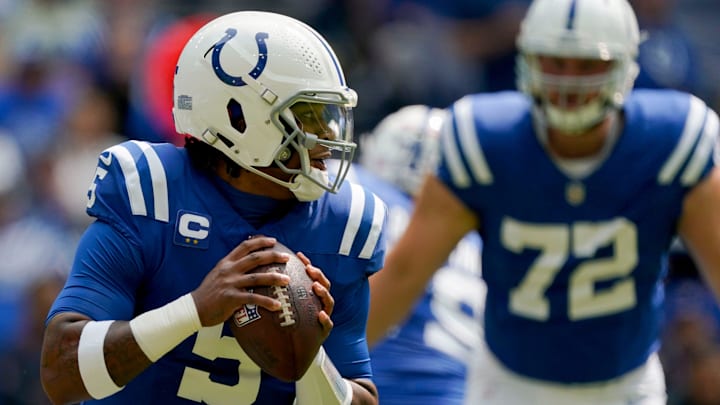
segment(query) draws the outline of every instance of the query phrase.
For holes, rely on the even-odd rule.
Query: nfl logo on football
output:
[[[239,328],[261,318],[260,317],[257,306],[249,304],[245,304],[239,309],[235,312],[233,318],[235,323]]]

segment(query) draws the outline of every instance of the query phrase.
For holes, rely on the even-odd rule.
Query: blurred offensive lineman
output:
[[[422,285],[445,260],[460,238],[470,230],[479,229],[483,242],[483,277],[487,285],[484,331],[488,350],[479,350],[472,364],[467,404],[666,404],[666,396],[662,370],[657,354],[663,295],[664,260],[674,235],[679,234],[716,294],[720,293],[720,171],[713,165],[713,153],[718,137],[718,115],[693,95],[669,90],[631,90],[638,70],[636,59],[640,37],[635,16],[627,0],[535,0],[522,23],[518,40],[519,92],[468,95],[454,103],[441,135],[442,155],[437,173],[426,178],[407,231],[389,254],[383,271],[371,278],[372,295],[369,327],[386,330],[403,317],[423,290]]]
[[[461,240],[445,264],[436,272],[407,319],[388,335],[384,336],[368,328],[374,379],[383,405],[429,404],[458,405],[464,400],[468,358],[483,336],[480,331],[485,288],[480,276],[480,237],[474,231]],[[389,250],[402,234],[409,220],[413,206],[413,198],[418,192],[423,176],[436,168],[439,155],[439,130],[446,111],[421,105],[410,105],[402,108],[384,118],[371,133],[364,135],[361,139],[360,165],[353,165],[347,180],[358,182],[373,191],[388,205],[387,241]]]
[[[377,392],[372,380],[365,331],[369,292],[367,277],[381,267],[384,254],[384,205],[376,196],[360,187],[339,189],[353,155],[351,109],[356,103],[356,93],[347,87],[338,60],[325,40],[309,26],[288,17],[266,12],[236,12],[212,20],[190,38],[177,63],[173,115],[178,132],[187,135],[185,147],[131,141],[111,147],[100,155],[96,174],[89,191],[88,213],[97,219],[83,235],[68,282],[50,311],[42,356],[42,384],[53,403],[77,402],[117,404],[377,404]],[[251,322],[255,305],[279,311],[280,301],[251,293],[254,286],[288,284],[287,277],[276,274],[245,275],[258,265],[289,260],[286,255],[259,250],[273,245],[277,239],[301,255],[324,307],[318,318],[328,336],[307,373],[296,383],[284,383],[263,373],[242,351],[225,322],[237,309],[243,309]],[[337,173],[329,174],[324,161],[334,156],[342,161]]]

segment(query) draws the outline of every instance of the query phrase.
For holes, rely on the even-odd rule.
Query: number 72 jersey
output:
[[[658,348],[663,292],[664,259],[681,213],[683,198],[711,169],[718,130],[718,116],[696,97],[670,90],[635,91],[624,106],[624,126],[615,144],[601,158],[577,170],[551,159],[533,128],[530,102],[518,92],[467,96],[451,106],[453,121],[443,130],[443,158],[437,175],[480,219],[483,242],[483,275],[488,287],[485,318],[485,331],[488,347],[505,366],[524,376],[563,383],[580,383],[612,379],[641,365]]]

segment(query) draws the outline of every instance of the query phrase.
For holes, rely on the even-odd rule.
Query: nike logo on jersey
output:
[[[176,245],[202,249],[206,249],[210,246],[208,237],[210,232],[211,217],[206,215],[183,210],[178,211],[175,232],[173,241]]]

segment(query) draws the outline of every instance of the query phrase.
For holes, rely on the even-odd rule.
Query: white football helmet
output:
[[[636,16],[627,0],[535,0],[531,5],[521,25],[517,43],[519,54],[517,62],[519,89],[530,96],[537,104],[537,111],[550,126],[571,134],[577,134],[599,123],[612,111],[621,107],[637,76],[639,69],[636,62],[640,37]],[[538,63],[538,56],[601,60],[613,62],[608,72],[589,76],[565,76],[553,75],[542,72]],[[563,98],[567,100],[567,94],[574,94],[577,98],[591,100],[576,108],[564,108]],[[549,103],[549,93],[551,89],[562,94],[560,103]]]
[[[414,195],[419,191],[423,178],[426,174],[435,170],[439,160],[439,140],[441,127],[447,111],[437,108],[433,108],[423,105],[411,105],[402,108],[386,117],[378,123],[372,132],[361,137],[361,153],[359,159],[360,164],[369,171],[400,188],[409,195]]]
[[[341,66],[331,47],[314,29],[295,19],[270,12],[243,11],[225,15],[213,20],[196,32],[183,49],[177,64],[174,81],[173,113],[177,132],[199,139],[219,150],[243,168],[288,188],[301,200],[313,200],[326,191],[336,192],[345,177],[356,148],[352,140],[352,109],[357,103],[357,92],[347,87]],[[311,161],[332,158],[341,159],[337,174],[329,177],[325,171],[314,168]],[[256,169],[274,164],[293,176],[290,181],[283,181]],[[299,153],[301,168],[288,168],[285,163],[295,153]],[[314,148],[314,157],[308,152]]]

